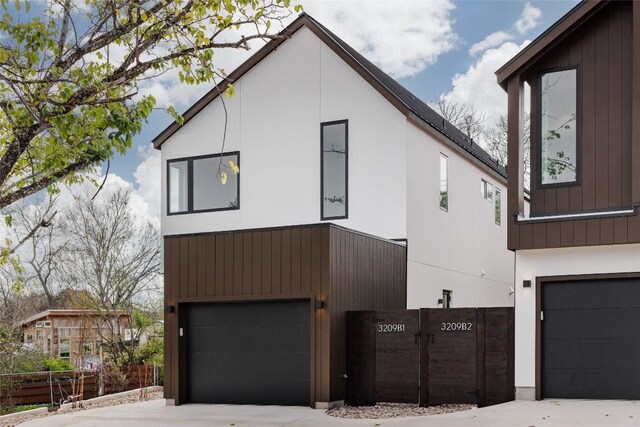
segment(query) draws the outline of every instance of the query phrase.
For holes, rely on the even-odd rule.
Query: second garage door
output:
[[[542,397],[556,398],[607,399],[640,399],[640,279],[613,279],[609,280],[577,281],[544,284],[542,290]]]
[[[187,387],[187,400],[191,403],[310,405],[310,309],[308,300],[238,303],[194,304],[187,307],[186,321],[187,341],[186,351]]]

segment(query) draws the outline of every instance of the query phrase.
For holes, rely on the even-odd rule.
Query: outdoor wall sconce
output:
[[[524,280],[523,283],[523,288],[531,288],[531,280]]]
[[[172,305],[165,305],[164,308],[164,312],[167,313],[173,313],[175,311],[175,307]]]
[[[321,309],[325,308],[325,301],[321,300],[316,300],[315,303],[315,309]]]

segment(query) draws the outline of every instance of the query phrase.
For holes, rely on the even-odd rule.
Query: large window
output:
[[[448,212],[448,157],[441,153],[440,160],[440,181],[439,202],[440,208]]]
[[[547,185],[572,183],[577,181],[577,147],[578,131],[577,94],[577,69],[562,70],[544,73],[540,80],[540,115],[541,119],[540,164],[540,185]]]
[[[321,220],[348,218],[348,123],[346,119],[342,121],[330,122],[321,124]]]
[[[501,192],[500,190],[496,188],[495,191],[495,199],[494,203],[495,203],[494,207],[495,221],[496,225],[501,225]]]
[[[239,152],[229,153],[168,161],[167,181],[168,195],[168,214],[174,214],[239,209]]]

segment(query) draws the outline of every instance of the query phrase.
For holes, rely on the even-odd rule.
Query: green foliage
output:
[[[250,40],[273,38],[269,31],[272,21],[279,21],[291,12],[290,0],[200,0],[168,1],[146,0],[114,2],[110,0],[85,0],[86,5],[65,7],[65,0],[52,0],[46,3],[49,10],[39,17],[28,13],[29,2],[0,0],[0,32],[3,36],[0,52],[0,209],[45,188],[51,193],[57,192],[59,184],[73,184],[84,180],[82,172],[110,158],[116,153],[125,153],[155,107],[156,101],[152,96],[139,94],[141,82],[151,80],[173,69],[177,69],[180,81],[191,85],[216,82],[226,74],[214,64],[215,51],[222,49],[249,49]],[[168,113],[181,124],[182,119],[175,109],[167,108]],[[226,93],[234,92],[231,85]],[[301,11],[299,4],[294,10]]]
[[[47,407],[50,405],[48,404],[33,404],[29,405],[19,405],[14,407],[12,411],[12,413],[22,412],[35,409]]]
[[[134,354],[133,364],[152,364],[163,365],[163,350],[164,344],[162,339],[153,339],[142,345],[137,348]]]
[[[44,360],[44,371],[61,371],[74,370],[75,368],[69,361],[64,359],[58,358],[49,358]]]

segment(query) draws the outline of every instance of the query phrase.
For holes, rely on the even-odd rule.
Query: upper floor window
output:
[[[321,219],[343,219],[348,217],[348,120],[321,123]]]
[[[440,179],[439,204],[441,209],[448,211],[448,157],[442,153],[440,156]]]
[[[540,80],[540,121],[541,125],[540,158],[540,184],[545,185],[573,183],[577,181],[577,147],[578,131],[577,96],[577,68],[543,73]]]
[[[483,198],[487,200],[492,201],[493,199],[494,186],[490,183],[487,181],[483,179],[481,179],[481,194]]]
[[[167,166],[167,190],[168,214],[174,214],[196,212],[202,212],[239,209],[239,152],[228,153],[181,159],[169,160]]]
[[[495,221],[496,225],[501,225],[501,191],[497,188],[496,187],[495,192],[494,211],[495,217]]]

